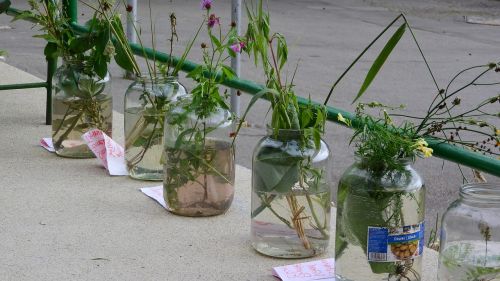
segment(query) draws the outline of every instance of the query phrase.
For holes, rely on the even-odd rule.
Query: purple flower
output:
[[[203,9],[209,10],[211,9],[213,0],[201,0],[200,7],[203,11]]]
[[[211,28],[215,26],[216,24],[220,24],[220,18],[215,15],[216,14],[211,14],[208,19],[208,27]]]
[[[245,43],[243,42],[240,42],[236,43],[230,46],[230,49],[236,53],[241,53],[244,47],[245,47]]]

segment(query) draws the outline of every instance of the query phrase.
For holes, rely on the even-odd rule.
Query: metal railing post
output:
[[[52,85],[53,76],[56,70],[57,66],[57,58],[52,58],[46,57],[47,63],[47,82],[46,89],[47,93],[46,100],[46,125],[51,125],[52,123],[52,97],[53,83]],[[50,44],[52,43],[47,43]]]
[[[135,30],[134,26],[137,22],[137,11],[138,9],[137,4],[137,0],[127,0],[128,7],[131,7],[131,11],[129,8],[127,11],[127,19],[126,32],[127,38],[129,42],[136,43],[137,39]],[[134,76],[133,72],[127,71],[125,73],[125,77],[130,78],[134,77]]]
[[[70,18],[71,22],[77,23],[78,21],[78,0],[63,0],[63,6],[65,14]]]
[[[238,36],[242,35],[241,34],[241,0],[232,0],[232,7],[231,20],[236,26]],[[239,118],[241,114],[240,109],[240,103],[239,90],[231,88],[231,109],[235,115],[235,116]],[[239,53],[237,53],[236,56],[231,59],[231,66],[234,71],[239,78],[240,76],[240,65],[241,57]]]

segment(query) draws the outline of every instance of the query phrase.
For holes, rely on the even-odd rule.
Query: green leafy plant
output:
[[[215,184],[208,181],[206,177],[213,176],[220,180],[222,185],[234,185],[234,179],[224,167],[232,165],[234,155],[226,159],[224,155],[233,155],[233,144],[225,144],[223,140],[216,140],[217,136],[213,135],[219,126],[226,124],[234,118],[232,115],[224,115],[230,111],[226,101],[228,97],[227,90],[221,89],[221,83],[225,80],[235,77],[234,71],[224,63],[237,52],[241,52],[246,45],[238,35],[233,24],[227,32],[222,31],[220,20],[213,12],[212,1],[202,1],[202,8],[206,11],[203,22],[209,39],[209,43],[201,43],[202,57],[203,63],[189,73],[187,77],[192,78],[196,83],[188,99],[182,100],[173,107],[169,113],[167,119],[170,130],[176,132],[173,142],[166,141],[166,176],[164,181],[165,197],[172,209],[179,209],[177,190],[183,187],[190,182],[195,182],[203,188],[207,197],[210,191],[215,189],[208,186]],[[224,203],[222,207],[214,207],[222,209],[228,206]],[[204,202],[209,205],[208,198],[205,198]],[[199,180],[200,176],[204,180]],[[231,136],[222,136],[228,138]]]
[[[460,95],[467,95],[466,91],[473,87],[484,87],[488,89],[500,83],[496,81],[483,81],[482,79],[490,73],[500,73],[500,63],[492,63],[469,67],[457,73],[450,81],[444,89],[439,86],[416,37],[405,16],[401,14],[385,27],[382,31],[360,54],[333,84],[324,104],[328,103],[337,85],[361,58],[389,29],[402,19],[403,23],[388,40],[370,68],[353,102],[357,102],[364,94],[407,30],[409,31],[415,44],[436,87],[436,93],[424,117],[390,112],[403,109],[404,106],[390,107],[377,102],[365,103],[360,103],[357,108],[356,116],[360,119],[359,126],[355,126],[355,133],[352,141],[356,143],[358,154],[374,159],[379,159],[387,168],[394,168],[390,161],[398,158],[413,157],[418,154],[430,157],[431,149],[413,145],[410,143],[427,139],[436,142],[445,142],[465,147],[478,152],[496,157],[500,156],[500,131],[493,121],[500,118],[500,112],[494,112],[495,104],[500,103],[500,95],[495,94],[472,107],[462,109]],[[455,86],[459,78],[476,71],[476,76],[463,85]],[[382,118],[372,117],[363,111],[369,108],[381,109]],[[389,140],[393,136],[401,143],[400,151],[388,142],[394,143],[394,140]],[[400,126],[394,124],[392,118],[405,118]],[[339,116],[339,121],[351,125],[353,120],[346,120],[343,116]],[[469,135],[468,140],[461,136],[460,132],[465,132]],[[378,147],[378,137],[382,137],[383,145]],[[414,153],[407,149],[413,147]],[[366,135],[375,134],[371,137]]]
[[[426,140],[435,143],[445,142],[465,147],[489,155],[498,156],[499,131],[492,121],[500,117],[500,113],[494,112],[495,104],[499,103],[500,96],[495,95],[470,108],[461,108],[461,96],[472,86],[482,86],[487,87],[499,84],[499,82],[480,80],[487,74],[500,70],[497,62],[465,69],[452,78],[445,89],[440,88],[416,38],[404,15],[400,15],[387,26],[362,52],[334,83],[324,104],[327,104],[335,88],[341,80],[375,42],[392,26],[402,19],[404,22],[390,38],[370,68],[353,102],[357,102],[362,97],[405,32],[409,30],[436,87],[436,93],[425,115],[420,117],[397,113],[405,106],[388,106],[377,102],[359,103],[356,110],[356,122],[347,119],[339,114],[338,121],[354,128],[355,132],[351,140],[356,148],[356,154],[360,160],[360,168],[369,172],[371,177],[380,181],[395,181],[405,173],[405,159],[413,160],[417,157],[430,157],[434,151],[428,145]],[[344,234],[336,237],[336,256],[341,256],[347,245],[346,238],[349,234],[361,243],[363,250],[366,250],[366,227],[372,225],[392,227],[391,226],[405,225],[403,221],[398,221],[403,211],[403,205],[396,202],[403,202],[406,195],[399,192],[378,192],[375,180],[366,194],[376,202],[372,207],[364,203],[356,204],[347,192],[349,188],[339,186],[338,206],[346,204],[355,209],[349,211],[349,216],[340,215],[344,224]],[[413,269],[413,263],[371,263],[371,268],[374,273],[389,273],[388,279],[395,278],[409,280],[407,274],[413,273],[413,277],[419,279],[419,273]],[[381,213],[375,217],[356,217],[355,214],[365,214],[360,210],[382,210],[390,206],[395,206],[387,216],[397,221],[385,221]],[[457,87],[454,84],[460,76],[473,71],[478,71],[477,76],[465,84]],[[349,178],[340,184],[351,186],[359,190],[363,183],[350,182]],[[378,116],[374,117],[366,111],[378,110]],[[418,198],[411,199],[417,207],[421,205]],[[404,119],[398,125],[394,118]],[[337,229],[339,234],[343,229]]]
[[[270,15],[265,11],[262,0],[255,5],[246,6],[247,16],[249,20],[245,36],[247,44],[245,51],[254,61],[255,65],[261,67],[266,80],[266,88],[254,96],[250,102],[242,119],[244,120],[249,111],[258,99],[265,98],[271,102],[272,117],[269,125],[273,139],[286,142],[290,136],[290,132],[295,132],[295,137],[298,142],[298,155],[292,155],[284,151],[280,147],[264,149],[258,152],[254,160],[254,179],[257,192],[267,192],[258,194],[262,205],[252,211],[252,218],[257,217],[263,210],[268,209],[274,214],[286,225],[296,232],[307,250],[311,247],[309,239],[305,233],[305,226],[301,220],[304,213],[312,210],[314,221],[314,226],[323,236],[326,241],[329,237],[327,225],[320,221],[311,203],[315,200],[327,200],[318,204],[323,208],[320,213],[326,213],[329,209],[328,199],[312,197],[321,190],[324,183],[324,171],[319,168],[313,167],[312,160],[316,151],[320,149],[322,136],[324,132],[326,113],[325,107],[311,104],[299,105],[294,88],[294,82],[296,70],[289,81],[283,74],[288,60],[288,49],[287,42],[283,34],[272,32],[270,26]],[[283,196],[277,194],[285,194],[292,220],[277,213],[273,208],[273,202]],[[308,206],[303,206],[292,190],[297,183],[302,192],[307,198]],[[241,121],[238,131],[241,127]]]
[[[28,18],[33,21],[42,33],[34,36],[46,40],[47,44],[44,50],[45,57],[53,59],[63,57],[64,65],[57,71],[55,76],[57,81],[54,86],[55,91],[53,125],[53,139],[56,150],[62,149],[63,142],[69,139],[79,140],[81,135],[90,129],[96,127],[110,134],[111,130],[111,97],[106,96],[106,83],[109,79],[108,72],[108,64],[114,54],[114,47],[111,41],[110,25],[100,13],[95,12],[90,20],[84,24],[90,33],[78,34],[72,29],[69,18],[62,6],[62,1],[29,0],[30,10],[23,11],[12,20],[24,19]],[[110,9],[109,1],[103,1],[103,9]]]
[[[80,63],[85,65],[85,74],[92,76],[96,75],[102,78],[106,77],[108,64],[111,58],[114,54],[114,49],[111,39],[111,35],[110,26],[101,13],[95,12],[91,20],[84,24],[89,29],[89,33],[78,35],[71,27],[69,18],[65,13],[61,1],[28,0],[31,10],[22,12],[13,19],[13,21],[28,18],[33,19],[40,28],[43,33],[33,37],[45,39],[48,43],[43,54],[50,58],[62,57],[66,61]],[[110,10],[110,5],[109,0],[103,0],[102,5],[102,9]]]
[[[184,94],[184,88],[177,81],[178,73],[184,61],[191,50],[195,40],[204,24],[200,25],[194,37],[185,48],[179,61],[173,62],[174,40],[178,38],[177,29],[177,19],[174,13],[170,13],[170,20],[169,61],[163,63],[158,61],[157,56],[156,27],[153,23],[151,1],[148,1],[149,13],[149,28],[151,32],[150,42],[152,47],[152,52],[145,47],[145,39],[141,34],[141,27],[131,21],[140,47],[139,51],[143,55],[146,67],[145,71],[140,69],[138,59],[134,56],[134,52],[129,44],[119,15],[113,12],[120,7],[126,10],[126,14],[128,18],[136,7],[128,6],[126,1],[120,0],[114,9],[104,9],[107,0],[98,0],[96,7],[91,3],[82,2],[98,13],[108,22],[114,41],[115,53],[114,58],[118,65],[136,76],[137,87],[143,89],[134,89],[130,91],[139,91],[139,106],[132,104],[133,108],[126,109],[126,115],[134,116],[126,120],[134,123],[126,127],[125,145],[127,165],[131,174],[152,168],[144,168],[154,166],[156,171],[160,170],[164,159],[155,156],[153,152],[149,153],[153,147],[161,147],[163,143],[164,119],[171,102],[176,96]],[[154,180],[160,180],[157,175]]]

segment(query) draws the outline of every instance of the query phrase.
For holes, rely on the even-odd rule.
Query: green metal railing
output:
[[[433,155],[440,158],[460,164],[500,177],[500,161],[444,142],[433,138],[427,138],[429,145],[434,151]],[[243,92],[255,95],[265,87],[252,81],[236,78],[232,79],[226,79],[223,83],[226,87],[234,88]],[[143,49],[139,44],[129,43],[132,49],[136,55],[151,58],[155,57],[159,61],[166,63],[171,62],[175,65],[179,64],[179,59],[175,57],[170,58],[168,54],[157,52],[149,48]],[[85,27],[78,24],[77,0],[64,0],[67,15],[71,18],[72,26],[76,32],[84,33],[89,31]],[[339,112],[346,118],[352,120],[353,126],[358,126],[362,124],[358,121],[353,113],[338,108],[327,106],[328,120],[341,125],[345,125],[336,119]],[[187,60],[182,63],[180,70],[187,72],[194,70],[198,65],[195,63]],[[304,104],[310,101],[304,98],[299,97],[298,102]],[[9,13],[17,13],[20,11],[10,8]]]
[[[52,122],[52,78],[56,70],[57,66],[57,59],[46,57],[47,65],[47,70],[46,81],[42,82],[13,84],[0,85],[0,91],[3,90],[25,89],[34,88],[46,88],[46,124],[51,126]],[[16,16],[22,12],[14,8],[9,7],[5,13],[11,16]]]

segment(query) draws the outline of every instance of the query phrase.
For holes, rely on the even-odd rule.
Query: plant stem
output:
[[[286,197],[291,211],[291,215],[292,215],[291,219],[293,226],[293,227],[297,233],[298,236],[301,240],[305,249],[310,249],[311,247],[310,243],[306,235],[305,234],[304,227],[302,221],[302,220],[306,218],[307,217],[301,217],[301,215],[305,208],[304,206],[299,207],[296,197],[293,195],[287,195]]]
[[[75,127],[80,119],[83,115],[84,111],[82,110],[80,110],[80,111],[76,117],[75,120],[70,126],[60,137],[54,144],[55,147],[59,147],[62,143],[65,140]]]
[[[276,196],[277,195],[272,195],[268,198],[265,198],[265,195],[258,195],[262,203],[262,205],[265,205],[265,207],[261,209],[263,210],[267,207],[276,217],[284,223],[290,228],[293,229],[292,225],[289,221],[278,214],[273,208],[271,204],[271,203],[274,199]],[[252,213],[252,218],[256,217],[259,214],[256,214]]]

